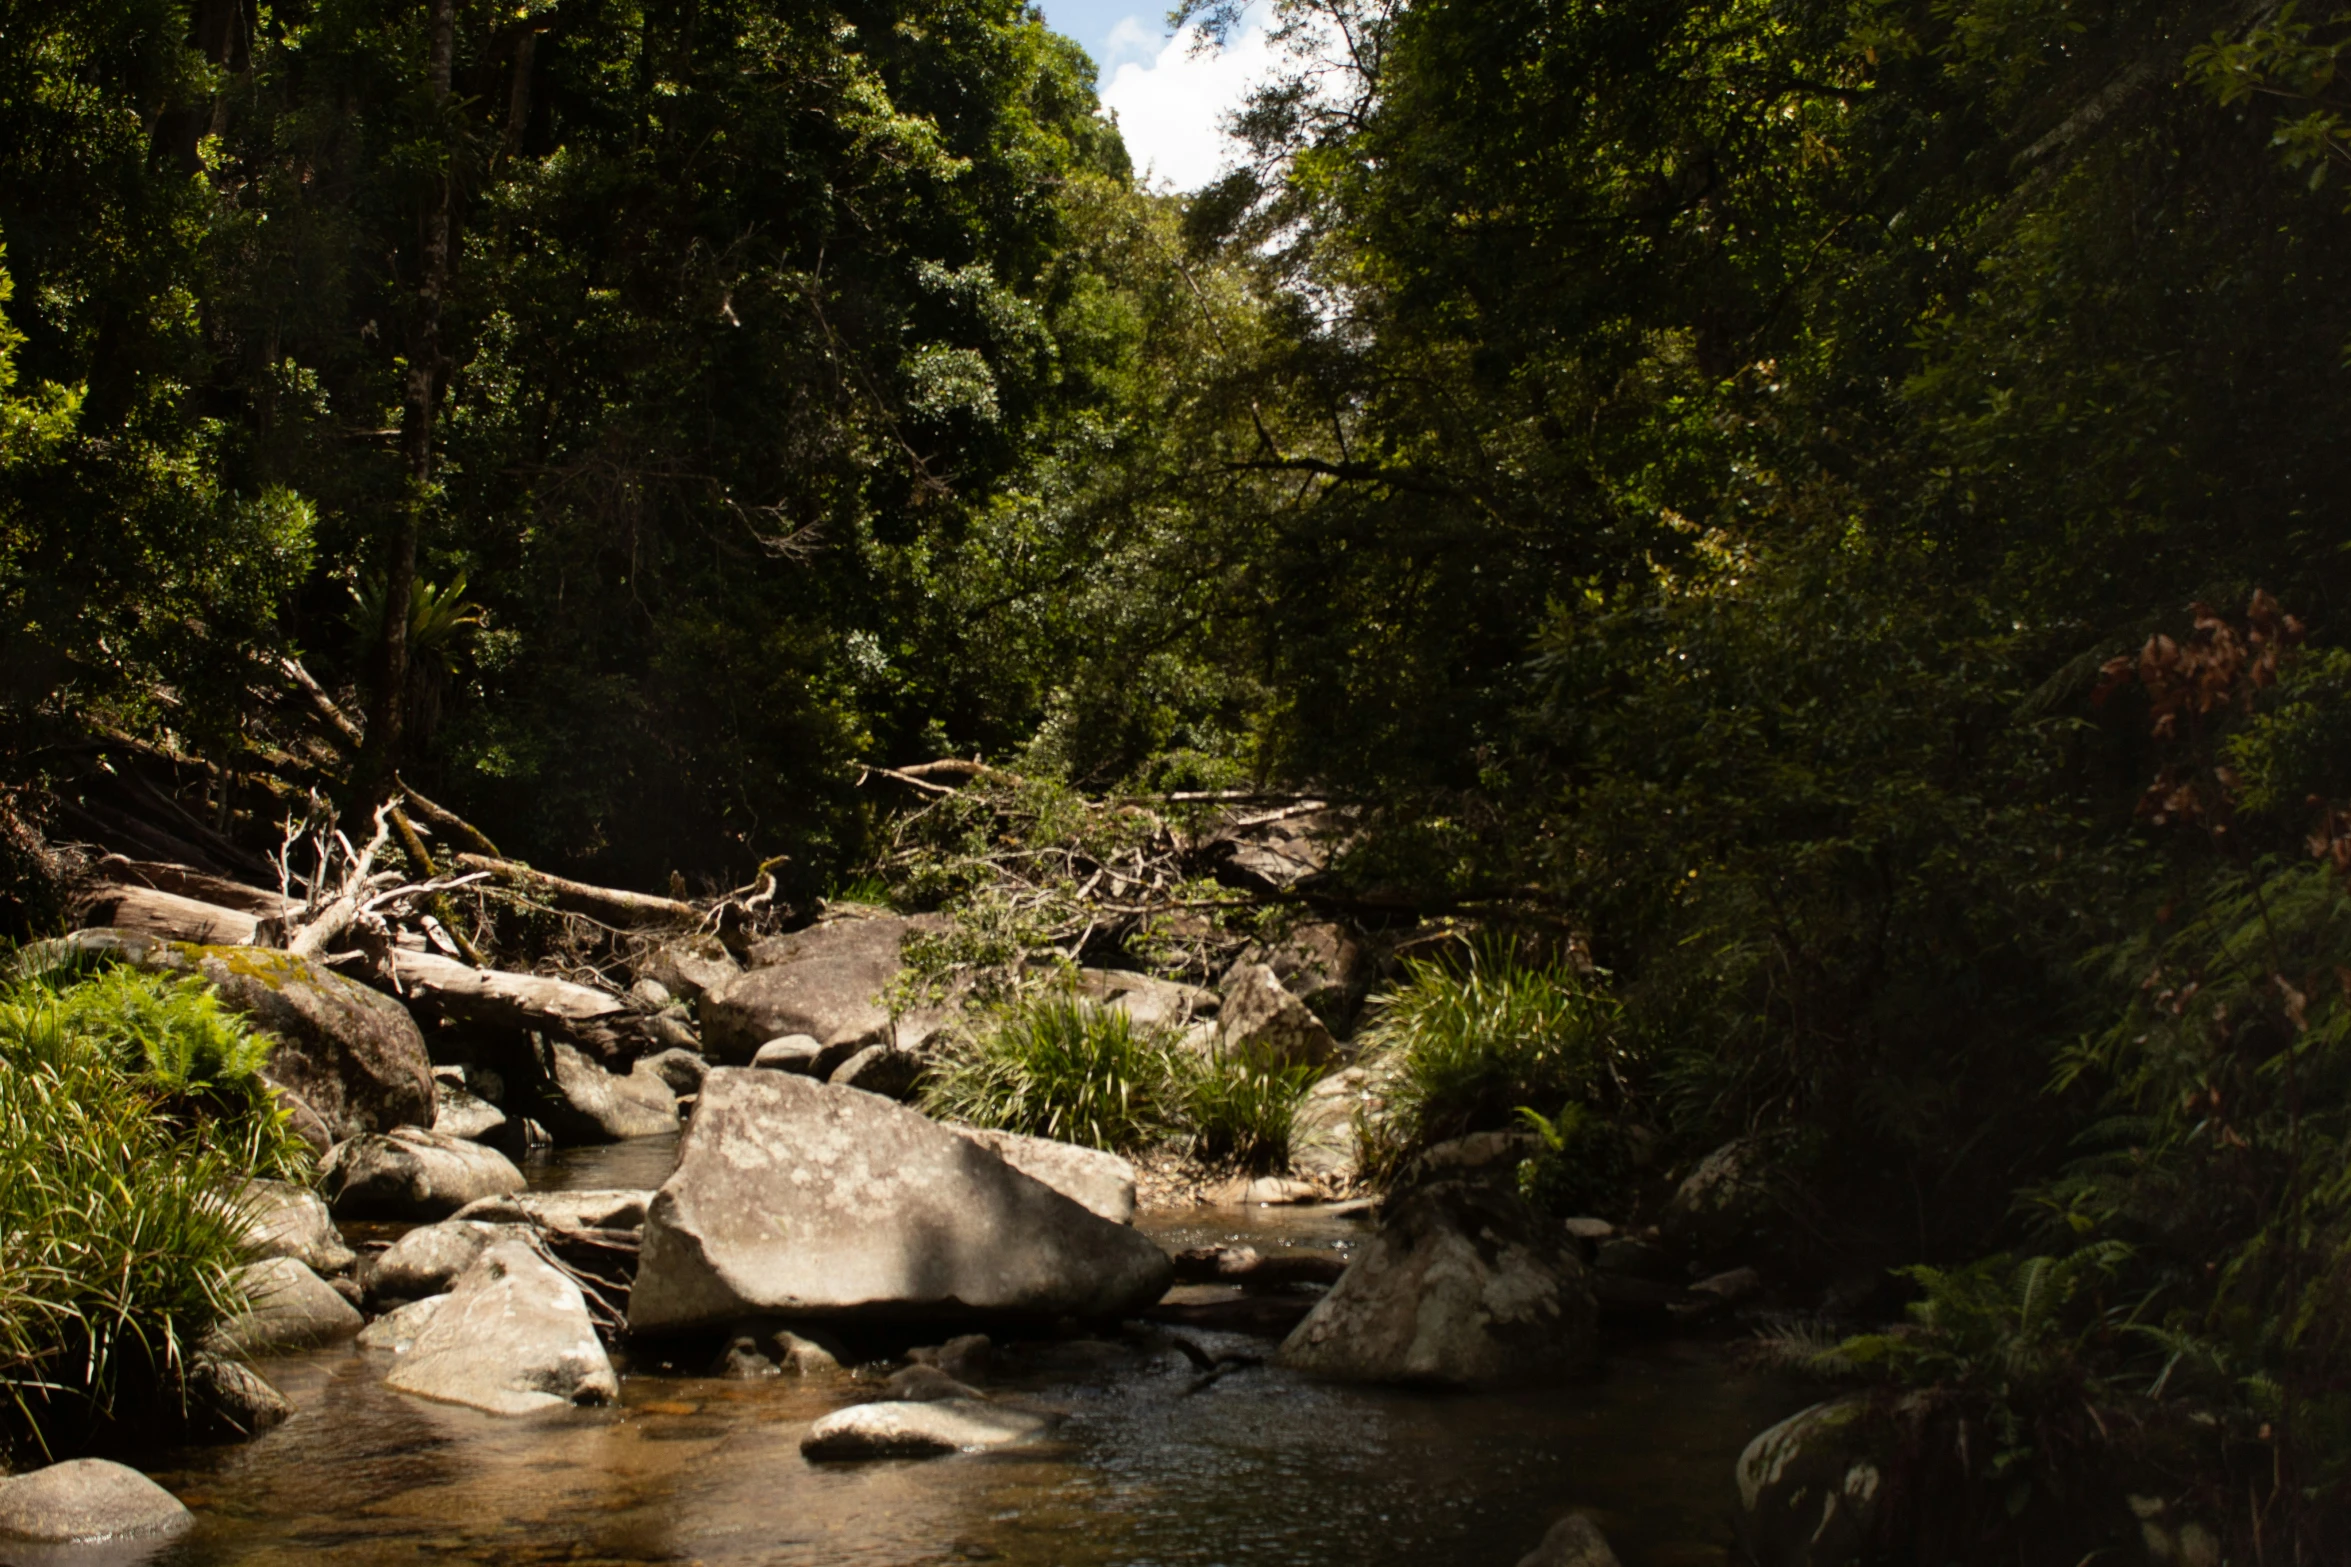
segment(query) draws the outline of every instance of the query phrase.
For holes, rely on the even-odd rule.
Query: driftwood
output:
[[[623,928],[670,925],[700,925],[703,913],[692,905],[671,898],[595,886],[550,875],[514,861],[473,854],[456,855],[456,864],[466,870],[486,873],[546,901],[559,910],[582,915]]]
[[[392,956],[393,974],[402,992],[448,1017],[465,1022],[538,1034],[587,1049],[606,1060],[647,1043],[634,1008],[610,993],[549,976],[480,969],[438,954],[401,949]]]
[[[376,813],[374,834],[365,850],[350,854],[350,867],[337,894],[323,905],[317,914],[304,923],[288,943],[288,950],[298,956],[315,959],[324,956],[330,945],[343,936],[361,915],[375,889],[371,884],[374,860],[389,840],[392,830],[388,819],[391,811],[387,805]],[[348,853],[350,844],[337,833],[337,839]]]

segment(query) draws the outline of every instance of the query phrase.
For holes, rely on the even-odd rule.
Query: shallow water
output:
[[[1801,1386],[1735,1369],[1716,1346],[1620,1346],[1597,1381],[1563,1390],[1449,1397],[1320,1385],[1269,1368],[1237,1371],[1194,1395],[1190,1365],[1142,1333],[1124,1341],[1005,1345],[990,1389],[1045,1401],[1070,1415],[1051,1442],[1004,1454],[841,1467],[803,1461],[797,1442],[812,1420],[873,1391],[846,1376],[745,1382],[630,1374],[618,1408],[511,1421],[404,1397],[381,1385],[389,1355],[349,1347],[265,1363],[262,1369],[298,1406],[296,1418],[245,1447],[187,1451],[155,1472],[200,1515],[198,1529],[156,1560],[171,1567],[335,1561],[360,1567],[431,1560],[530,1563],[872,1564],[877,1567],[980,1561],[1023,1567],[1295,1567],[1513,1563],[1567,1510],[1586,1510],[1604,1527],[1627,1567],[1699,1567],[1728,1560],[1732,1461],[1751,1434],[1809,1400]],[[1155,1216],[1145,1223],[1169,1247],[1233,1240],[1270,1250],[1346,1246],[1367,1233],[1357,1221],[1312,1211],[1256,1210]],[[534,1186],[651,1186],[667,1173],[668,1149],[651,1142],[560,1153],[533,1166]],[[1213,1348],[1269,1352],[1266,1342],[1198,1332],[1186,1335]]]

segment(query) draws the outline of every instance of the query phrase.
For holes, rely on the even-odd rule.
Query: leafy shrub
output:
[[[974,1125],[1054,1138],[1116,1152],[1138,1148],[1164,1135],[1175,1122],[1169,1044],[1119,1010],[1090,1007],[1072,993],[1060,991],[1012,1007],[967,1046],[952,1052],[933,1072],[923,1100],[928,1113]]]
[[[1390,1168],[1422,1147],[1477,1131],[1512,1125],[1522,1107],[1563,1106],[1585,1101],[1603,1084],[1621,1014],[1615,1003],[1565,964],[1532,962],[1507,946],[1490,943],[1472,948],[1460,968],[1433,961],[1409,962],[1395,990],[1374,999],[1378,1012],[1363,1036],[1373,1057],[1386,1057],[1392,1074],[1389,1117],[1373,1151],[1375,1162]]]
[[[0,993],[0,1384],[8,1399],[0,1425],[9,1445],[45,1452],[80,1438],[127,1394],[173,1386],[194,1340],[240,1305],[232,1279],[241,1258],[241,1223],[224,1195],[252,1174],[300,1175],[308,1158],[256,1075],[262,1047],[201,985],[115,969],[77,980],[72,975],[20,979]]]
[[[1560,1216],[1604,1211],[1622,1190],[1631,1166],[1618,1127],[1593,1115],[1586,1105],[1570,1103],[1555,1117],[1547,1117],[1530,1107],[1520,1107],[1519,1116],[1543,1141],[1539,1153],[1522,1162],[1517,1173],[1521,1195],[1538,1207]]]

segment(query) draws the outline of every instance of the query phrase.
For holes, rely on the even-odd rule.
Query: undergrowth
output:
[[[0,989],[0,1443],[14,1453],[56,1457],[102,1425],[122,1398],[140,1399],[174,1387],[194,1346],[208,1329],[241,1307],[233,1276],[242,1259],[242,1222],[229,1196],[249,1175],[303,1177],[309,1156],[257,1074],[266,1045],[221,1008],[206,986],[117,968],[86,976],[68,971],[19,977]]]

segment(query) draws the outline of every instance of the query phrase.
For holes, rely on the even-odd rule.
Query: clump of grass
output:
[[[81,978],[68,973],[19,979],[0,990],[0,1394],[0,1443],[49,1456],[89,1434],[124,1394],[145,1395],[176,1384],[191,1345],[240,1305],[232,1278],[242,1259],[242,1221],[227,1194],[251,1174],[300,1176],[308,1158],[256,1073],[266,1049],[200,985],[116,969]]]
[[[1294,1113],[1299,1103],[1316,1078],[1316,1069],[1308,1066],[1268,1066],[1220,1055],[1178,1064],[1183,1076],[1180,1091],[1182,1114],[1194,1157],[1208,1164],[1235,1165],[1259,1172],[1287,1164]]]
[[[1372,1057],[1385,1059],[1391,1076],[1388,1114],[1372,1151],[1377,1165],[1391,1169],[1422,1148],[1465,1134],[1513,1126],[1522,1107],[1563,1107],[1590,1099],[1603,1082],[1620,1023],[1620,1008],[1605,993],[1564,963],[1531,961],[1506,945],[1474,946],[1456,966],[1428,960],[1409,962],[1394,990],[1375,999],[1376,1013],[1363,1038]]]
[[[937,1116],[1119,1152],[1134,1151],[1164,1136],[1173,1124],[1169,1046],[1164,1039],[1139,1026],[1122,1010],[1094,1008],[1068,992],[1037,997],[1012,1007],[965,1048],[952,1052],[933,1073],[923,1099],[926,1111]]]
[[[1170,1034],[1138,1025],[1123,1010],[1093,1007],[1066,990],[1020,1000],[934,1070],[925,1090],[924,1108],[934,1116],[1126,1153],[1177,1140],[1202,1161],[1268,1168],[1286,1159],[1292,1113],[1314,1074],[1307,1068],[1269,1068],[1183,1049]]]

